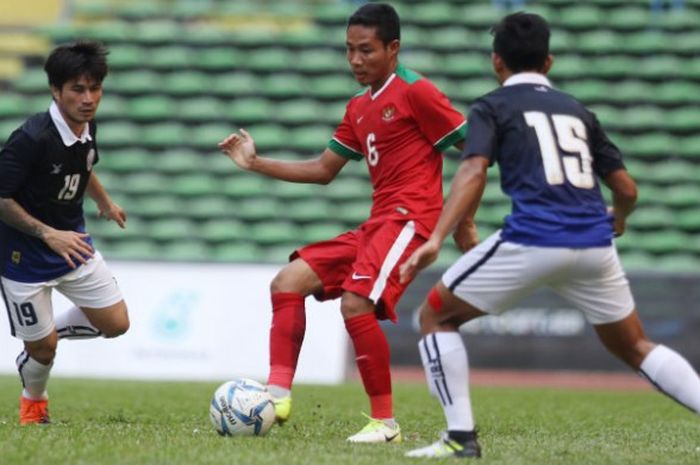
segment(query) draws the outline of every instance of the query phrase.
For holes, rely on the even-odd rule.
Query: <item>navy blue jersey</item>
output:
[[[505,219],[502,235],[503,240],[529,245],[580,248],[610,245],[613,236],[612,219],[603,200],[598,179],[617,169],[624,168],[619,150],[606,136],[594,114],[571,96],[552,88],[544,76],[532,73],[522,73],[512,77],[500,88],[478,99],[471,109],[468,120],[470,126],[463,157],[484,156],[500,167],[502,190],[512,199],[512,212]]]
[[[83,197],[93,166],[98,160],[95,138],[96,129],[94,123],[89,123],[91,140],[85,138],[84,142],[76,141],[71,145],[65,145],[49,111],[32,116],[19,128],[13,132],[0,152],[0,197],[13,199],[36,219],[56,229],[86,232],[82,205]],[[54,252],[41,240],[23,233],[0,221],[0,253],[2,276],[19,282],[40,282],[56,278],[72,271],[65,260]]]

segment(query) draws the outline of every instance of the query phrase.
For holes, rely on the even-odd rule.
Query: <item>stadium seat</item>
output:
[[[198,68],[210,71],[227,71],[231,69],[238,69],[241,64],[245,61],[246,55],[239,50],[229,47],[208,47],[203,49],[197,49],[197,53],[193,54],[191,64]]]
[[[284,211],[281,204],[277,199],[271,198],[249,198],[244,201],[238,203],[237,207],[234,212],[236,217],[242,220],[250,222],[257,221],[265,221],[274,218],[278,218]],[[250,239],[254,239],[253,235]]]
[[[191,220],[180,218],[168,218],[166,219],[157,219],[150,222],[147,227],[148,231],[148,237],[160,243],[170,241],[185,241],[197,236],[198,227]]]
[[[212,176],[208,176],[203,173],[194,173],[173,177],[170,181],[169,188],[170,192],[183,198],[189,198],[197,196],[215,195],[219,191],[218,187],[219,183],[218,179]]]
[[[107,259],[136,260],[143,260],[145,261],[165,258],[160,249],[160,245],[152,240],[144,238],[133,238],[135,239],[120,240],[106,243],[102,245],[98,245],[98,248]]]
[[[292,222],[276,220],[262,220],[250,226],[251,239],[261,246],[268,246],[293,241],[298,241],[302,237],[300,229],[297,225]],[[265,218],[274,218],[274,216],[268,216]]]
[[[153,148],[159,148],[168,147],[179,148],[184,145],[188,144],[190,132],[187,127],[182,124],[174,122],[159,122],[159,123],[147,125],[142,127],[141,134],[138,143],[146,147]]]
[[[261,177],[249,174],[242,174],[222,180],[220,188],[220,194],[225,195],[232,199],[256,198],[267,195],[269,190],[266,184],[270,182]]]
[[[221,219],[219,220],[211,220],[201,224],[199,231],[199,236],[203,239],[214,244],[218,244],[236,241],[243,241],[251,239],[251,234],[249,226],[239,220],[229,219]]]
[[[152,122],[170,118],[176,113],[176,102],[169,97],[160,95],[149,95],[141,97],[136,97],[129,99],[127,109],[128,116],[139,122]]]
[[[180,214],[197,221],[203,222],[223,220],[228,220],[233,216],[236,208],[236,203],[217,192],[216,194],[196,197],[189,199],[178,199],[178,204],[180,208]]]
[[[247,263],[260,263],[264,257],[261,248],[255,244],[250,242],[235,242],[233,243],[225,243],[219,246],[214,247],[210,255],[209,259],[216,261],[226,262]]]
[[[203,262],[209,261],[210,257],[210,249],[207,243],[197,239],[186,239],[184,240],[179,240],[162,245],[160,251],[161,256],[168,260],[175,261],[190,262],[194,261]]]
[[[112,121],[99,125],[99,139],[100,147],[121,147],[135,144],[141,137],[141,127],[133,122],[125,121]]]
[[[333,217],[334,209],[332,205],[324,199],[320,198],[304,198],[304,199],[285,202],[281,214],[283,218],[300,223],[304,223],[329,220],[328,219]]]
[[[158,218],[172,218],[182,214],[182,202],[170,194],[158,194],[154,195],[136,196],[130,198],[129,205],[124,205],[131,218],[128,221],[128,227],[131,228],[131,220],[134,217],[144,220],[150,220]]]
[[[153,160],[153,155],[149,151],[137,148],[128,148],[126,149],[111,149],[106,153],[101,155],[99,163],[96,168],[98,172],[104,169],[117,174],[121,173],[144,172],[151,170],[154,165]],[[100,143],[102,146],[102,135],[100,130]]]

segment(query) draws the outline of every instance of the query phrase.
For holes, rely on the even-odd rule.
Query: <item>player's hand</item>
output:
[[[476,246],[478,244],[479,240],[477,229],[475,223],[470,219],[465,219],[458,224],[452,236],[457,247],[461,252],[465,252]]]
[[[626,219],[615,215],[615,211],[613,207],[608,207],[607,211],[609,215],[613,218],[613,231],[614,237],[619,237],[623,235],[625,231],[626,225]]]
[[[124,211],[122,207],[115,203],[111,201],[104,205],[98,205],[98,217],[104,218],[108,221],[114,220],[118,224],[120,228],[125,229],[125,225],[127,218],[126,212]]]
[[[411,256],[401,265],[399,270],[400,274],[400,282],[405,283],[410,282],[420,270],[426,267],[432,263],[437,259],[440,249],[441,244],[437,241],[428,240],[428,241],[415,250]]]
[[[245,130],[241,128],[240,133],[234,133],[225,138],[218,146],[224,154],[228,156],[232,160],[241,168],[246,170],[250,170],[257,156],[254,140],[250,134]]]
[[[81,233],[72,231],[50,229],[43,233],[42,238],[47,245],[56,253],[62,257],[70,267],[74,269],[77,267],[76,262],[86,264],[88,259],[92,258],[94,254],[94,250],[89,243],[85,240],[89,235],[85,233]]]

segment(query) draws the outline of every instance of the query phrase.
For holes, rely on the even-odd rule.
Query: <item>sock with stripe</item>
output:
[[[268,379],[268,385],[277,386],[290,391],[296,370],[299,355],[303,342],[306,327],[305,298],[301,294],[295,293],[279,293],[271,294],[273,312],[270,333],[270,371]]]
[[[686,359],[676,352],[663,345],[658,345],[649,352],[641,364],[639,372],[646,378],[660,391],[696,413],[700,415],[700,379],[695,371]]]
[[[419,350],[430,392],[440,401],[447,421],[447,428],[450,433],[470,431],[474,430],[474,423],[471,404],[469,395],[468,364],[467,352],[460,334],[456,332],[437,332],[425,335],[419,342]]]
[[[24,350],[16,359],[16,363],[21,380],[24,388],[22,396],[28,399],[37,400],[44,400],[48,398],[46,388],[50,372],[53,362],[47,365],[42,364],[34,359]]]
[[[65,311],[60,313],[55,316],[55,326],[59,339],[87,339],[99,337],[103,334],[94,326],[90,322],[87,317],[78,306],[73,306]]]
[[[390,350],[386,337],[379,324],[374,313],[366,313],[346,319],[344,323],[353,343],[356,357],[356,363],[362,379],[365,390],[370,400],[372,418],[388,420],[393,419],[392,392],[390,368]]]

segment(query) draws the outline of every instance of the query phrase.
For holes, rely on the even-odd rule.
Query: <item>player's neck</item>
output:
[[[387,82],[390,78],[396,71],[398,65],[396,62],[390,69],[390,70],[382,79],[378,80],[370,85],[371,93],[374,94],[380,90]]]

